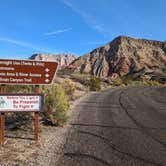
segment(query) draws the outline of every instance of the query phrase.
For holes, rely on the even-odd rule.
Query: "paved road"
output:
[[[59,159],[58,166],[166,166],[166,88],[126,88],[122,89],[118,88],[116,89],[108,89],[97,93],[93,93],[83,98],[75,105],[73,114],[69,125],[71,125],[63,152],[63,156]]]

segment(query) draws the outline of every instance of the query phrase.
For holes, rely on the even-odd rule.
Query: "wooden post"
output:
[[[0,116],[0,144],[3,145],[4,143],[4,139],[5,131],[4,133],[5,129],[5,113],[1,113]],[[4,85],[1,85],[1,93],[6,93],[6,85],[2,84]]]
[[[34,139],[36,143],[38,142],[38,138],[39,128],[39,112],[35,112],[34,115]],[[37,93],[38,95],[39,91],[39,85],[35,85],[35,93]]]
[[[0,118],[0,127],[1,125],[0,130],[0,144],[3,145],[4,143],[4,137],[5,123],[5,114],[3,113],[1,113]]]

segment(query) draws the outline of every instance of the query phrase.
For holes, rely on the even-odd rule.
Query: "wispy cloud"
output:
[[[52,35],[56,35],[62,33],[67,32],[72,30],[72,28],[68,28],[66,29],[62,29],[50,32],[44,33],[43,35],[47,36]]]
[[[81,45],[93,45],[104,44],[108,42],[106,41],[99,41],[95,42],[89,42],[81,43]]]
[[[85,22],[86,23],[92,28],[103,34],[107,33],[105,29],[104,25],[98,22],[95,17],[90,14],[79,8],[73,3],[69,0],[62,0],[62,1],[66,6],[70,8],[75,12],[80,15]]]
[[[33,44],[22,41],[17,40],[9,38],[0,37],[0,41],[12,44],[22,47],[28,48],[36,51],[42,52],[46,53],[45,52],[49,53],[50,51],[51,50],[41,47],[39,47]]]

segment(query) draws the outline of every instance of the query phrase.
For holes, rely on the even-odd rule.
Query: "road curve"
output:
[[[70,127],[62,155],[56,165],[62,166],[166,166],[166,88],[150,88],[141,87],[143,88],[128,87],[126,88],[114,88],[92,93],[82,98],[73,108],[74,110],[69,123]]]

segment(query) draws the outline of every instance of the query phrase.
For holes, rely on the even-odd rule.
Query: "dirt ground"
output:
[[[50,155],[57,153],[56,149],[60,149],[60,148],[64,141],[63,138],[67,127],[61,128],[63,127],[45,127],[43,125],[40,134],[39,141],[37,144],[33,139],[33,131],[26,132],[22,131],[7,131],[5,134],[5,144],[2,146],[0,146],[0,166],[14,166],[19,165],[17,166],[26,165],[26,166],[33,165],[48,165],[48,164],[53,161],[49,161],[50,159]]]

